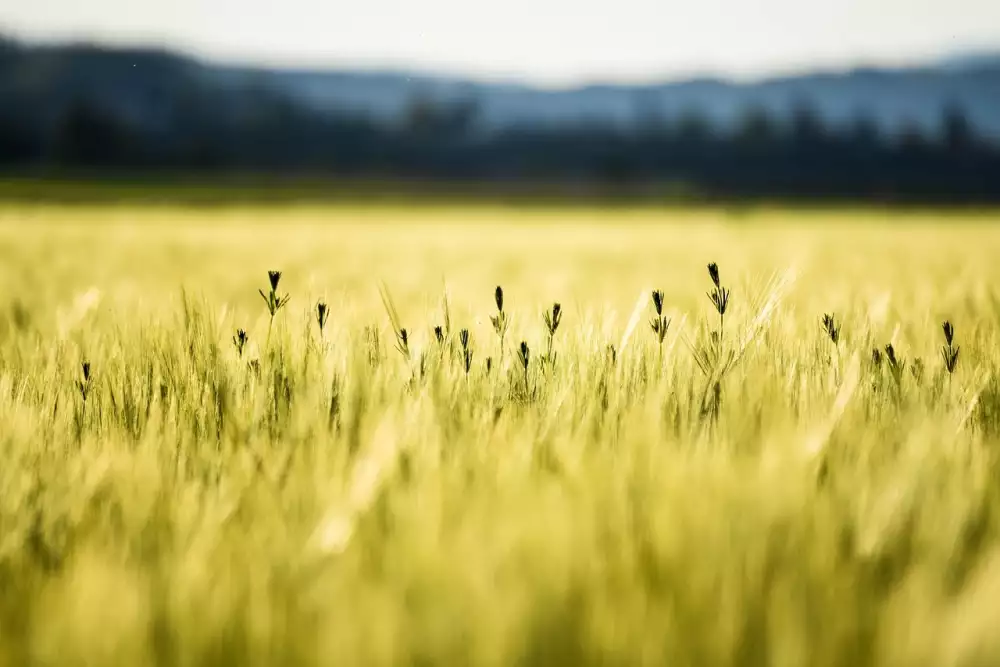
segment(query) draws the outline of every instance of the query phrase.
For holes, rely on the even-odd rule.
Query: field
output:
[[[216,207],[7,204],[0,208],[0,655],[0,665],[888,665],[967,666],[1000,664],[1000,213],[844,211],[419,206]],[[706,267],[718,264],[718,288]],[[283,272],[273,289],[267,271]],[[321,330],[317,303],[327,304]]]

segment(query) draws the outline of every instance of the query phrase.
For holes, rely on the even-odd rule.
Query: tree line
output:
[[[235,111],[196,97],[177,100],[156,124],[131,118],[110,105],[82,97],[68,101],[59,111],[43,114],[24,105],[0,104],[0,167],[7,172],[84,170],[94,173],[128,170],[151,175],[167,170],[209,174],[231,171],[391,179],[412,177],[450,182],[566,182],[627,187],[636,184],[678,184],[709,195],[744,197],[804,197],[946,201],[1000,201],[1000,146],[975,131],[960,107],[943,108],[938,128],[902,127],[889,132],[863,113],[849,123],[831,124],[806,103],[781,117],[761,108],[747,108],[736,122],[721,127],[696,110],[673,118],[642,117],[625,127],[606,122],[515,126],[492,130],[482,128],[475,104],[415,100],[404,115],[390,122],[358,113],[318,113],[278,96],[261,93]]]

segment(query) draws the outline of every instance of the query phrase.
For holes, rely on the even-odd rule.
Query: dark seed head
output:
[[[407,329],[403,328],[399,332],[399,336],[400,340],[404,346],[408,344],[408,333]]]
[[[895,366],[897,363],[895,352],[893,345],[890,343],[885,346],[886,356],[890,365]]]
[[[91,364],[86,361],[82,363],[82,371],[83,377],[85,382],[89,382],[91,374]]]
[[[503,290],[501,286],[497,286],[495,290],[495,300],[497,308],[499,312],[503,312],[504,300],[504,295]]]
[[[269,281],[272,291],[276,291],[282,275],[280,271],[272,271],[268,271],[268,275]]]
[[[550,335],[554,335],[558,328],[561,321],[561,304],[555,303],[553,306],[551,313],[547,312],[544,313],[543,319]]]
[[[435,337],[438,343],[441,344],[444,342],[444,335],[442,326],[435,326],[434,331]]]
[[[662,315],[662,312],[664,296],[663,292],[659,290],[652,291],[652,300],[656,314],[658,315]]]
[[[824,314],[822,320],[822,325],[829,338],[835,343],[839,343],[839,337],[840,329],[836,324],[834,316],[830,314]]]
[[[317,319],[319,326],[321,330],[325,327],[329,314],[329,310],[327,304],[321,301],[317,303]]]
[[[462,329],[459,334],[460,343],[463,349],[467,349],[468,347],[470,336],[468,329]]]
[[[236,333],[233,337],[233,343],[238,353],[242,358],[243,351],[246,345],[248,338],[246,331],[242,329],[238,329]]]
[[[520,344],[519,353],[519,358],[526,371],[529,365],[530,355],[530,350],[526,342],[522,341]]]
[[[882,358],[881,351],[877,348],[873,348],[872,353],[872,362],[875,367],[880,366]]]
[[[952,345],[954,336],[954,329],[950,321],[945,321],[943,324],[943,331],[947,345]]]
[[[720,287],[720,280],[719,269],[717,264],[713,262],[708,265],[708,270],[710,277],[716,288]]]

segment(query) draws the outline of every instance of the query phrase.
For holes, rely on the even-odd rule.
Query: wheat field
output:
[[[991,665],[1000,657],[1000,213],[856,210],[584,209],[421,206],[229,207],[5,205],[0,214],[0,665]],[[706,267],[718,264],[718,288]]]

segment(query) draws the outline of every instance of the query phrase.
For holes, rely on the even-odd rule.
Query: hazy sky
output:
[[[315,0],[0,0],[0,30],[22,37],[47,39],[82,38],[120,43],[166,45],[214,59],[286,66],[387,66],[468,74],[481,78],[517,78],[551,85],[597,80],[647,80],[700,72],[745,76],[815,67],[906,63],[966,49],[1000,48],[1000,0],[601,0]]]

